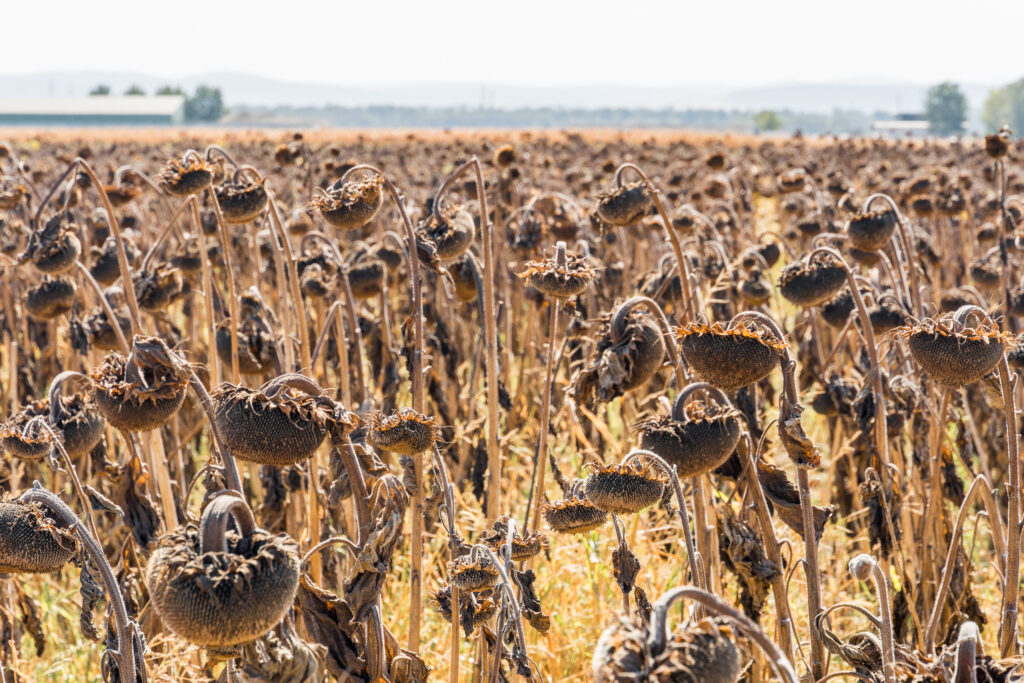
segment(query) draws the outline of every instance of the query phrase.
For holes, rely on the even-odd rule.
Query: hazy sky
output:
[[[104,0],[97,2],[5,2],[4,60],[0,60],[0,73],[21,74],[57,70],[130,70],[174,78],[209,71],[239,71],[282,79],[349,84],[435,82],[542,85],[609,83],[647,85],[715,84],[732,85],[856,80],[932,82],[945,79],[999,84],[1024,76],[1024,56],[1014,36],[1024,23],[1024,3],[1020,0],[856,0],[719,0],[660,2],[645,0],[504,0],[391,0],[334,1]]]

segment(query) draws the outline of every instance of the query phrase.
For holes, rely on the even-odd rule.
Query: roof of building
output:
[[[917,131],[928,130],[930,123],[925,120],[879,120],[872,123],[872,128],[876,130],[894,130]]]
[[[55,115],[102,116],[174,116],[180,112],[185,103],[184,95],[132,96],[108,96],[71,97],[21,98],[0,98],[0,115],[32,115],[51,116]]]

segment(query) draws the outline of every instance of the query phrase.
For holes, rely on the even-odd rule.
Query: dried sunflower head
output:
[[[587,258],[571,253],[565,253],[565,264],[559,264],[555,259],[527,262],[525,271],[518,276],[527,279],[529,284],[547,296],[560,299],[567,299],[578,295],[585,291],[597,274]]]
[[[857,249],[868,252],[873,252],[883,248],[889,241],[896,229],[898,218],[890,206],[880,210],[858,213],[851,218],[847,226],[846,234],[852,245]]]
[[[1008,154],[1011,131],[1007,126],[1003,126],[997,133],[985,136],[984,145],[985,153],[992,159],[997,160],[1002,159]]]
[[[20,460],[35,461],[40,460],[49,454],[53,448],[53,441],[50,432],[38,424],[28,425],[33,418],[48,416],[48,411],[43,410],[37,403],[30,403],[9,418],[0,428],[0,447],[11,456]]]
[[[584,484],[584,491],[587,499],[600,509],[613,514],[631,514],[639,512],[660,500],[664,494],[665,481],[657,471],[643,463],[629,462],[625,464],[614,464],[610,466],[597,466],[587,477]]]
[[[349,266],[348,273],[350,286],[354,297],[358,299],[370,299],[377,296],[381,293],[386,271],[385,262],[373,255],[368,255],[361,258]]]
[[[7,211],[11,211],[17,208],[28,195],[27,189],[25,185],[20,183],[15,184],[5,181],[0,186],[0,210]]]
[[[475,230],[474,219],[464,207],[455,205],[446,205],[439,210],[440,223],[431,211],[417,230],[418,235],[433,242],[440,258],[447,260],[458,258],[466,251],[473,241]]]
[[[1006,339],[998,328],[986,322],[979,323],[976,327],[968,327],[953,318],[928,319],[900,328],[913,358],[934,381],[950,386],[962,386],[978,380],[994,368],[1002,357]]]
[[[90,254],[93,259],[93,264],[90,268],[90,273],[99,284],[106,286],[113,284],[120,276],[117,247],[117,243],[113,237],[107,237],[101,246],[95,246],[90,249]],[[129,266],[133,265],[138,255],[138,251],[133,238],[127,235],[122,235],[125,246],[125,252],[126,260]]]
[[[511,144],[504,144],[496,149],[493,158],[494,165],[500,168],[506,168],[516,161],[516,148]]]
[[[42,229],[31,234],[25,251],[19,258],[20,263],[31,262],[36,269],[45,274],[56,275],[71,270],[82,252],[81,243],[77,235],[78,229],[70,212],[63,212],[55,215],[48,220]]]
[[[737,683],[744,671],[744,659],[734,642],[736,635],[727,621],[713,617],[679,629],[667,641],[664,651],[654,657],[651,666],[652,680],[688,680],[706,683]]]
[[[449,563],[448,571],[450,583],[461,591],[478,592],[489,590],[496,586],[500,578],[500,572],[486,555],[472,553],[471,554],[460,557]]]
[[[438,429],[434,419],[418,413],[410,408],[404,408],[388,416],[378,413],[371,414],[366,437],[368,443],[376,448],[404,455],[416,455],[432,447],[438,438]]]
[[[779,283],[780,292],[789,302],[802,307],[811,307],[826,302],[838,293],[847,280],[844,268],[830,254],[824,254],[809,263],[802,259],[787,265],[780,274]]]
[[[230,224],[239,224],[248,222],[258,217],[268,203],[268,195],[264,186],[265,180],[255,182],[236,179],[222,183],[215,188],[215,195],[225,221]]]
[[[672,415],[664,415],[646,420],[638,424],[636,428],[641,434],[641,448],[654,452],[675,468],[678,476],[684,478],[712,471],[724,463],[734,451],[742,433],[741,414],[732,407],[696,400],[688,403],[683,410],[683,420],[677,419]]]
[[[269,389],[273,381],[257,391],[223,382],[211,395],[214,402],[214,419],[225,447],[238,458],[256,463],[281,467],[294,465],[311,457],[322,443],[336,417],[335,404],[330,398],[276,385],[276,391]]]
[[[459,599],[460,622],[467,636],[471,635],[477,627],[488,624],[498,612],[498,605],[497,601],[482,591],[481,594],[466,592],[460,592]],[[446,585],[431,596],[430,604],[448,623],[452,623],[452,589],[450,585]]]
[[[597,216],[606,223],[617,226],[626,226],[638,222],[652,207],[653,201],[645,185],[641,180],[633,183],[625,184],[605,193],[599,195],[596,210]]]
[[[741,281],[737,289],[741,299],[746,306],[751,307],[755,307],[763,305],[767,303],[771,294],[771,287],[769,283],[763,276],[762,271],[758,268],[750,272],[748,276]]]
[[[573,491],[560,500],[542,505],[541,512],[550,528],[557,533],[568,534],[584,534],[601,526],[608,521],[608,513],[594,505],[591,501],[583,496],[580,485],[575,485]]]
[[[311,208],[318,210],[327,222],[342,230],[356,230],[362,228],[376,216],[383,203],[383,179],[379,176],[374,176],[361,181],[349,181],[343,185],[338,181],[322,194],[316,194],[311,203]]]
[[[161,263],[151,270],[144,270],[136,271],[133,275],[133,282],[139,306],[146,311],[155,312],[161,311],[187,292],[187,285],[180,270],[169,264]]]
[[[886,296],[868,310],[869,319],[875,334],[880,335],[887,333],[906,324],[910,314],[890,295]]]
[[[710,326],[695,323],[676,329],[680,349],[688,366],[697,378],[728,392],[758,382],[769,374],[779,363],[782,351],[786,346],[759,328],[748,327],[744,322],[727,328],[720,323],[715,323]]]
[[[162,622],[176,635],[191,643],[206,647],[229,647],[253,641],[278,623],[292,606],[298,586],[299,562],[296,545],[286,534],[274,535],[257,528],[248,538],[232,531],[226,534],[226,551],[205,550],[202,546],[199,530],[193,523],[162,536],[146,568],[146,581],[153,604]]]
[[[189,152],[181,159],[174,158],[167,163],[162,172],[160,178],[162,188],[170,194],[181,197],[186,197],[198,193],[212,183],[214,175],[214,167],[199,155],[193,152]]]
[[[535,530],[530,532],[524,537],[517,531],[512,535],[511,544],[511,559],[515,562],[523,561],[536,556],[548,546],[548,540],[546,536]],[[508,518],[504,517],[494,521],[493,530],[481,537],[481,542],[489,547],[500,557],[503,550],[507,546]]]
[[[103,189],[114,208],[122,208],[131,202],[141,194],[141,189],[136,185],[122,182],[118,184],[105,185]]]
[[[664,345],[661,332],[654,320],[637,307],[633,307],[624,315],[603,315],[599,321],[597,344],[592,356],[573,378],[572,389],[574,396],[582,403],[605,402],[642,385],[652,378],[664,362]]]
[[[786,171],[780,174],[777,179],[777,185],[780,192],[787,193],[799,192],[803,190],[807,182],[807,172],[802,168],[795,168]]]
[[[28,290],[25,301],[25,309],[29,316],[38,320],[51,320],[69,312],[75,304],[77,289],[72,281],[60,276],[55,278],[47,278],[39,285]]]
[[[182,405],[192,369],[173,354],[161,338],[137,336],[132,341],[132,350],[128,358],[116,353],[108,355],[101,366],[90,375],[92,382],[92,395],[101,413],[113,427],[125,431],[147,431],[161,426],[169,420]]]
[[[478,294],[477,281],[480,276],[479,269],[471,255],[465,254],[447,269],[453,280],[455,293],[459,300],[467,303],[475,301]]]
[[[60,527],[42,506],[15,499],[0,502],[0,573],[51,573],[57,571],[71,560],[77,553],[77,541],[70,530]]]
[[[735,643],[735,635],[728,622],[719,618],[703,619],[696,623],[679,627],[666,641],[663,649],[658,653],[652,649],[649,628],[634,617],[620,617],[619,621],[606,628],[599,639],[592,658],[592,674],[596,683],[616,683],[626,681],[699,681],[703,683],[736,683],[744,672],[743,658]]]

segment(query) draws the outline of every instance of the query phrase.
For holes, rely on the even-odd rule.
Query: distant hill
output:
[[[557,108],[578,109],[596,108],[679,109],[785,109],[823,115],[836,109],[895,112],[920,110],[929,83],[876,83],[780,84],[751,88],[703,85],[658,87],[640,87],[616,84],[539,87],[512,85],[459,84],[350,86],[284,81],[235,72],[215,72],[170,78],[126,71],[62,71],[23,75],[0,75],[0,97],[28,97],[85,95],[100,82],[111,86],[113,93],[120,93],[135,83],[149,93],[164,84],[179,85],[190,91],[199,83],[220,87],[228,106],[273,107],[283,105],[297,107],[385,105],[415,107]],[[979,109],[993,84],[961,83],[972,110]]]

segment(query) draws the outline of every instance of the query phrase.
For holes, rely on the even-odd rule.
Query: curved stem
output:
[[[225,536],[229,517],[234,519],[242,538],[250,538],[256,529],[255,520],[252,513],[241,494],[233,491],[223,491],[215,494],[203,512],[200,525],[200,554],[214,552],[227,553],[228,549]]]
[[[786,683],[799,683],[799,679],[788,658],[757,624],[740,612],[716,596],[702,589],[692,586],[683,586],[668,591],[654,604],[648,644],[652,652],[656,655],[664,651],[666,639],[667,615],[673,603],[680,599],[685,598],[695,601],[714,614],[728,619],[737,625],[741,631],[763,651],[777,676]]]
[[[278,396],[284,389],[289,388],[302,391],[313,396],[321,396],[324,392],[323,388],[315,381],[304,375],[297,373],[286,373],[268,381],[260,387],[260,391],[271,398]]]
[[[747,473],[750,488],[755,496],[755,512],[762,536],[767,557],[778,569],[772,581],[772,588],[775,600],[776,618],[776,625],[780,647],[787,656],[792,656],[792,642],[791,635],[794,630],[783,568],[784,566],[779,549],[779,543],[772,523],[771,514],[757,470],[756,458],[760,457],[760,453],[755,453],[749,433],[744,433],[744,441],[746,448],[745,469]]]
[[[848,284],[860,321],[873,376],[873,389],[875,405],[875,430],[876,446],[881,464],[883,484],[888,485],[890,460],[888,449],[887,418],[881,365],[878,357],[877,344],[869,313],[864,303],[854,274],[839,252],[830,247],[818,247],[807,256],[808,264],[819,254],[827,254],[833,257],[844,270]]]
[[[621,184],[621,176],[625,170],[631,170],[641,178],[651,195],[667,236],[670,242],[679,269],[685,308],[691,321],[696,319],[698,312],[690,278],[689,264],[683,253],[679,242],[658,191],[647,175],[636,165],[632,163],[625,163],[618,168],[615,174],[616,183]]]
[[[209,421],[215,449],[219,454],[224,470],[225,481],[229,489],[234,490],[239,494],[243,494],[242,484],[233,455],[223,445],[215,419],[213,403],[205,387],[193,370],[190,378],[189,385],[199,398],[202,407]]]
[[[344,303],[348,326],[354,342],[356,357],[356,379],[360,392],[356,403],[361,403],[364,399],[366,388],[364,376],[363,361],[364,355],[362,337],[355,306],[355,302],[352,292],[347,267],[334,241],[325,234],[318,231],[312,231],[303,236],[302,242],[303,246],[308,240],[315,240],[324,244],[331,250],[340,270],[340,277],[344,292],[345,299]],[[346,356],[344,365],[347,366],[348,360]],[[339,357],[343,354],[339,346]]]
[[[353,491],[354,507],[358,532],[357,544],[361,549],[364,544],[364,528],[371,518],[370,497],[357,453],[347,434],[336,430],[331,439],[340,445],[339,452]]]
[[[6,141],[0,141],[0,157],[6,156],[9,160],[11,165],[14,169],[16,174],[26,182],[31,190],[33,196],[38,200],[38,191],[30,176],[23,167],[20,159],[17,153],[11,144]],[[4,671],[0,666],[0,675]]]
[[[1018,443],[1018,429],[1014,397],[1016,382],[1012,378],[1004,352],[997,365],[1004,412],[1004,424],[1009,481],[1007,485],[1009,492],[1007,527],[1008,531],[1006,569],[1005,567],[999,638],[1001,657],[1010,657],[1016,643],[1021,551],[1021,480]],[[959,308],[953,315],[954,321],[961,326],[966,325],[969,317],[975,316],[994,328],[996,327],[985,311],[978,306],[966,305]]]
[[[86,522],[90,532],[96,539],[100,538],[93,519],[92,506],[84,490],[76,469],[61,440],[51,425],[47,422],[43,416],[37,416],[28,421],[25,428],[26,432],[36,423],[48,432],[55,448],[60,455],[65,465],[75,493],[85,513]]]
[[[474,156],[447,177],[435,195],[432,207],[435,219],[440,225],[440,210],[447,191],[453,182],[470,168],[474,169],[481,224],[483,260],[483,298],[486,358],[487,404],[488,411],[487,424],[488,476],[486,516],[489,520],[497,519],[501,509],[502,460],[499,442],[499,372],[497,358],[498,349],[497,332],[497,314],[494,287],[496,268],[495,257],[494,230],[490,222],[482,168],[478,158]],[[409,249],[415,254],[413,245]]]
[[[690,566],[691,576],[698,585],[702,587],[704,578],[700,569],[700,560],[691,531],[684,493],[673,468],[666,461],[656,454],[648,450],[634,449],[625,456],[621,462],[625,465],[631,461],[643,459],[654,465],[662,474],[666,476],[675,493],[678,514],[682,528]]]
[[[75,265],[79,272],[88,283],[92,286],[96,293],[102,308],[111,326],[122,352],[125,356],[129,355],[131,350],[118,319],[106,298],[102,289],[92,276],[88,269],[81,261],[76,261]]]
[[[341,386],[341,394],[343,403],[351,406],[351,393],[349,365],[347,350],[348,346],[347,338],[344,328],[336,312],[344,305],[342,301],[334,301],[326,313],[311,356],[311,367],[314,367],[327,341],[331,328],[332,323],[337,322],[335,328]]]
[[[326,539],[318,543],[307,551],[301,558],[302,565],[306,563],[312,555],[332,545],[339,544],[345,546],[353,555],[357,555],[360,550],[359,546],[351,541],[350,539],[344,536],[335,536]]]
[[[526,648],[526,641],[522,623],[520,606],[512,583],[504,565],[490,548],[484,545],[477,544],[473,546],[472,550],[479,552],[488,558],[498,571],[501,579],[502,593],[509,612],[511,612],[513,621],[516,628],[516,636],[524,652]],[[502,638],[499,638],[498,646],[500,651]],[[457,618],[453,612],[453,623]]]
[[[548,328],[545,373],[541,404],[540,427],[534,461],[530,499],[536,502],[531,522],[525,527],[527,532],[531,528],[538,528],[544,490],[548,433],[550,425],[550,413],[553,378],[555,335],[558,328],[558,318],[562,300],[555,296],[549,303],[550,311]],[[556,245],[556,262],[563,267],[566,262],[566,244],[560,240]]]
[[[54,183],[53,183],[34,213],[31,224],[32,230],[36,232],[39,228],[40,219],[45,208],[62,183],[69,177],[71,173],[77,169],[77,162],[72,162],[62,173]]]
[[[19,500],[29,503],[39,503],[53,513],[58,522],[70,528],[80,539],[91,563],[99,572],[115,622],[118,644],[118,650],[112,653],[118,663],[122,681],[132,682],[136,681],[137,664],[135,659],[135,647],[137,625],[129,619],[120,587],[108,561],[98,540],[82,527],[80,521],[70,508],[54,494],[42,488],[34,488],[20,495]],[[145,678],[144,660],[137,665],[143,667],[142,672]]]
[[[847,609],[855,611],[859,613],[867,619],[877,628],[881,629],[882,625],[882,621],[868,609],[858,604],[846,602],[840,602],[831,606],[820,614],[818,618],[819,622],[826,620],[832,613],[842,609]]]
[[[237,169],[239,165],[234,160],[229,154],[229,153],[220,146],[215,144],[211,144],[206,147],[202,156],[209,162],[213,162],[213,155],[215,152],[231,164],[235,168]]]
[[[915,315],[921,315],[923,311],[921,303],[920,284],[918,272],[917,261],[915,257],[916,251],[916,244],[912,243],[908,237],[904,219],[893,199],[885,194],[877,193],[869,196],[864,203],[863,213],[869,212],[871,204],[877,200],[883,201],[888,204],[891,210],[895,213],[899,236],[902,243],[904,252],[908,258],[907,265],[910,271],[911,281],[911,294]]]
[[[375,167],[367,165],[357,165],[345,173],[340,180],[342,184],[354,172],[364,170],[374,173],[381,178],[384,185],[393,200],[402,219],[406,242],[407,259],[410,272],[414,329],[414,345],[412,361],[411,385],[413,409],[421,414],[425,411],[424,369],[425,343],[420,269],[417,255],[415,231],[397,189],[388,176]],[[410,618],[408,638],[408,649],[418,653],[420,645],[422,612],[423,512],[425,497],[423,481],[423,455],[419,454],[413,457],[416,490],[411,508],[412,528],[410,587]],[[489,494],[489,501],[497,495],[492,489]],[[485,213],[482,220],[486,230],[487,221]],[[483,198],[482,187],[480,193]]]
[[[809,628],[809,637],[811,648],[811,676],[815,681],[824,675],[825,667],[824,645],[815,626],[815,621],[821,609],[821,595],[816,527],[814,521],[814,511],[811,497],[808,470],[804,467],[797,467],[797,484],[800,504],[805,556],[805,568],[807,579],[807,593]],[[796,381],[796,362],[792,360],[787,347],[782,347],[783,395],[780,400],[780,413],[790,412],[797,420],[803,408],[799,405]],[[749,319],[754,320],[769,328],[779,341],[785,341],[779,325],[768,315],[753,310],[737,314],[730,322],[730,327]],[[830,247],[819,247],[812,254],[820,250],[836,253]],[[867,314],[863,310],[863,302],[857,294],[862,312],[864,322]],[[848,280],[855,286],[851,272],[846,268]],[[779,419],[780,434],[784,427],[784,419]],[[866,326],[870,330],[870,320]]]
[[[127,256],[121,231],[111,203],[98,177],[89,164],[83,158],[78,158],[72,163],[85,172],[90,178],[102,201],[110,229],[114,237],[117,248],[118,263],[123,287],[131,316],[134,334],[142,332],[141,319],[130,268],[127,261]],[[116,320],[111,322],[116,325]]]
[[[167,225],[161,232],[148,251],[142,261],[140,267],[140,271],[146,271],[151,260],[155,253],[173,231],[177,220],[183,211],[188,205],[187,201],[182,203],[173,214]]]
[[[925,629],[923,649],[929,654],[933,653],[937,627],[954,568],[954,555],[957,548],[965,519],[975,498],[984,489],[988,488],[988,478],[983,474],[979,474],[975,478],[964,497],[954,524],[939,586],[936,595],[932,610]],[[995,528],[999,523],[998,519],[994,520],[990,519],[989,523],[993,528],[993,538],[997,548],[996,553],[1002,557],[1006,550],[999,548],[1000,542],[996,540],[997,535]]]
[[[239,324],[238,293],[235,277],[231,243],[227,233],[227,229],[214,188],[210,184],[207,189],[217,222],[222,254],[224,261],[224,270],[228,288],[229,315],[231,353],[232,383],[237,385],[240,381],[238,328]]]
[[[696,382],[688,385],[683,388],[676,397],[673,407],[672,414],[673,420],[682,421],[685,419],[685,405],[693,394],[698,391],[703,391],[715,398],[718,403],[723,406],[733,407],[725,393],[718,388],[706,382]]]
[[[889,597],[889,586],[887,577],[874,558],[866,554],[861,554],[849,561],[849,570],[854,577],[861,581],[865,581],[870,578],[874,584],[878,598],[881,622],[883,669],[884,683],[896,683],[895,662],[895,649],[892,625],[892,618]]]

